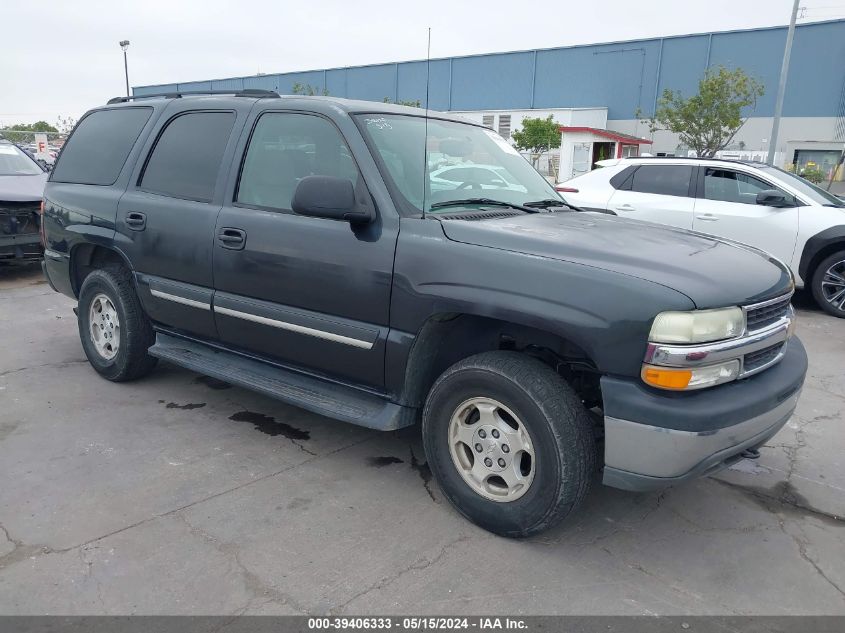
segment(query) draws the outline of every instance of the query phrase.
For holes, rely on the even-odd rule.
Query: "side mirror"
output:
[[[764,190],[759,192],[756,197],[756,204],[764,206],[781,208],[794,206],[793,205],[782,192],[775,190]]]
[[[329,176],[308,176],[301,179],[294,192],[291,203],[292,210],[297,214],[307,216],[343,220],[347,221],[353,224],[364,224],[373,221],[375,217],[373,209],[369,206],[358,202],[356,197],[355,187],[351,180]]]

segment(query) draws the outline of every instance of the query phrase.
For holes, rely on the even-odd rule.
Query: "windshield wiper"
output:
[[[524,205],[530,207],[535,207],[541,209],[547,209],[557,207],[564,207],[576,211],[580,211],[582,210],[560,199],[542,199],[544,200],[525,202]]]
[[[483,205],[505,207],[521,210],[527,213],[538,213],[542,212],[540,208],[486,198],[468,198],[466,199],[451,200],[432,204],[430,207],[431,210],[455,206],[478,205]]]

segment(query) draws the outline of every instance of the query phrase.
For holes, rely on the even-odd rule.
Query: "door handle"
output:
[[[220,245],[224,248],[235,250],[240,250],[244,248],[246,239],[246,232],[241,229],[226,227],[220,229],[217,235],[217,239]]]
[[[144,230],[146,225],[146,217],[145,213],[132,211],[127,213],[125,217],[125,224],[130,230],[139,231]]]
[[[708,213],[704,214],[698,215],[697,214],[696,219],[703,221],[707,221],[712,222],[718,221],[719,218],[716,215]]]
[[[616,210],[623,211],[634,211],[635,209],[632,205],[628,204],[621,204],[623,205],[615,206]]]

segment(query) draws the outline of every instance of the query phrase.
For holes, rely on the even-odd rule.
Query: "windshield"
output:
[[[426,118],[404,115],[367,114],[358,116],[360,127],[379,156],[386,176],[414,209],[428,213],[449,212],[447,202],[481,198],[521,205],[527,202],[552,199],[564,203],[548,182],[510,145],[500,136],[488,129],[467,124],[428,118],[426,147]],[[423,170],[424,155],[428,163]]]
[[[14,145],[9,143],[0,143],[0,176],[29,175],[36,175],[44,173],[37,163],[27,156],[24,152]]]
[[[784,181],[809,199],[818,204],[825,206],[845,207],[845,202],[832,194],[824,190],[807,180],[787,171],[774,167],[767,166],[760,169],[764,172],[768,172]]]

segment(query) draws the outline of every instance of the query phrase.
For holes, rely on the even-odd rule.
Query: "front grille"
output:
[[[785,343],[778,343],[769,347],[745,355],[743,363],[743,373],[747,373],[763,367],[776,359],[784,347]]]
[[[40,202],[0,202],[0,235],[12,235],[38,233],[39,229],[39,220]]]
[[[775,323],[787,314],[791,298],[791,295],[782,298],[773,303],[755,308],[747,309],[747,327],[749,331],[753,331],[761,329]]]

